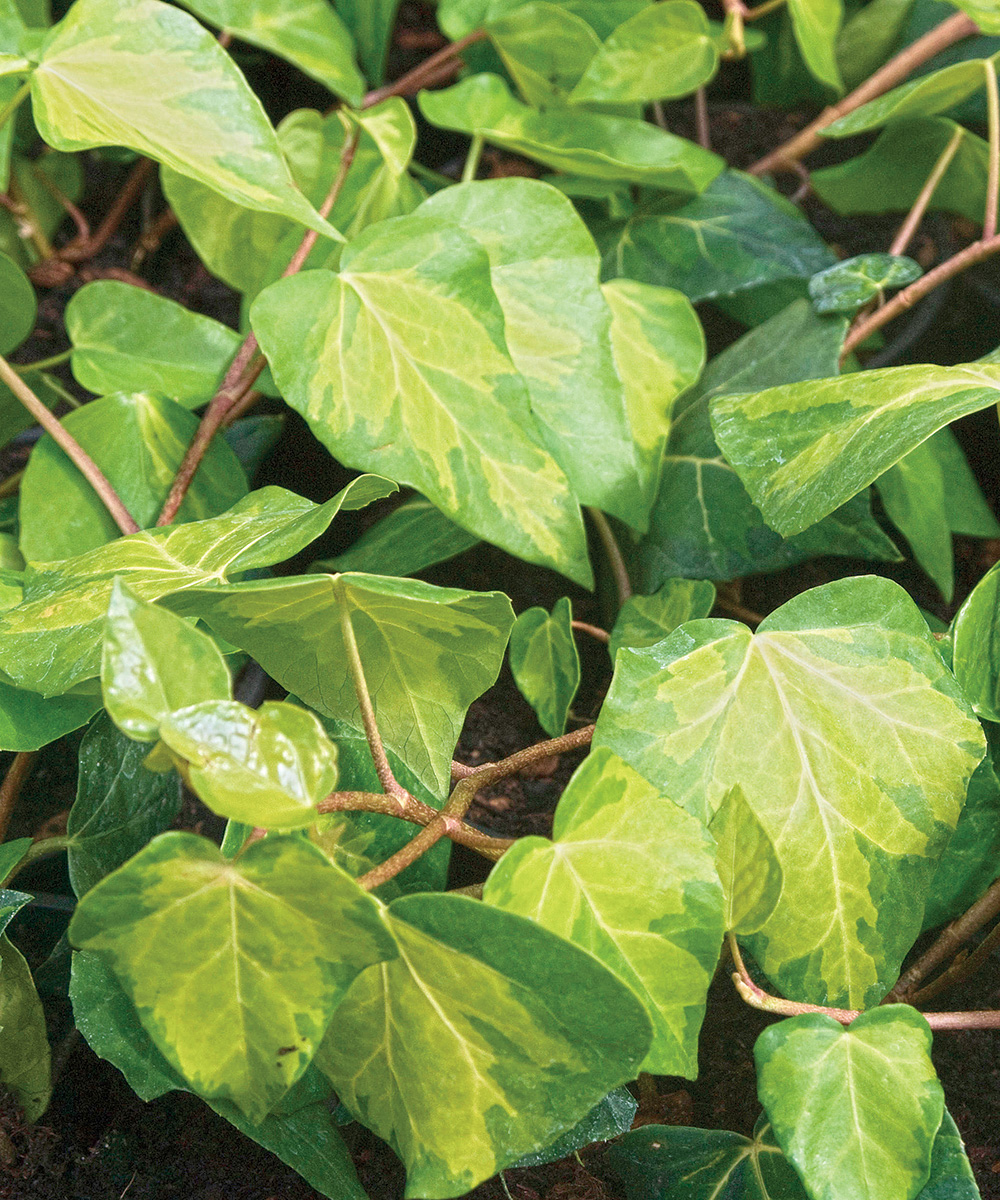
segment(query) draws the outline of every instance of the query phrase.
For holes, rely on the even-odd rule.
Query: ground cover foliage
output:
[[[14,753],[0,791],[0,837],[8,833],[36,751],[70,734],[79,748],[78,790],[65,827],[0,843],[0,1080],[31,1124],[46,1113],[54,1071],[44,1011],[17,934],[34,864],[64,854],[76,902],[59,958],[77,1030],[144,1100],[189,1091],[333,1200],[365,1197],[342,1134],[360,1122],[402,1160],[406,1197],[448,1200],[506,1170],[582,1152],[625,1200],[976,1197],[976,1184],[930,1056],[932,1037],[1000,1027],[1000,1012],[923,1010],[987,960],[999,935],[1000,821],[995,752],[1000,714],[1000,565],[958,580],[952,535],[995,542],[1000,529],[950,424],[1000,405],[1000,351],[966,362],[897,362],[897,318],[935,303],[950,281],[1000,252],[1000,9],[994,0],[782,0],[708,8],[689,0],[439,0],[425,60],[386,83],[393,0],[72,0],[0,0],[0,440],[24,465],[0,484],[0,749]],[[694,1077],[710,985],[721,972],[750,1006],[774,1016],[754,1046],[761,1115],[753,1134],[631,1123],[650,1076]],[[237,330],[147,288],[134,270],[94,271],[65,308],[65,352],[31,356],[40,289],[66,282],[114,230],[157,171],[165,208],[145,251],[176,221],[206,270],[241,296]],[[822,112],[743,171],[712,149],[705,87],[749,63],[757,102]],[[449,587],[413,577],[483,542],[603,599],[607,627],[575,619],[570,595],[515,613],[501,577],[491,589]],[[583,748],[546,836],[503,837],[468,819],[478,792]],[[548,738],[492,764],[453,761],[466,714],[506,664]],[[290,408],[351,478],[323,503],[252,479]],[[741,604],[740,580],[834,555],[860,564],[758,615]],[[249,52],[299,70],[326,99],[272,122],[239,66]],[[843,258],[802,211],[807,195],[839,215],[898,213],[896,230],[878,250]],[[120,201],[93,232],[75,205],[88,151],[132,164]],[[607,690],[590,724],[578,712],[581,637],[607,645]],[[333,559],[309,551],[332,525],[370,509],[366,532]],[[457,842],[483,865],[476,883],[448,888],[449,851]],[[177,815],[187,794],[226,824],[215,841]],[[934,612],[873,567],[908,562]],[[463,148],[458,168],[426,162],[435,131]],[[821,147],[861,136],[816,171],[802,164]],[[703,325],[721,319],[733,334],[709,357]],[[691,99],[693,138],[664,104]],[[934,218],[950,230],[939,246],[920,232]]]

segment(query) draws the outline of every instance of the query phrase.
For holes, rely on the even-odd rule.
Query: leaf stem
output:
[[[931,172],[912,206],[910,211],[897,232],[889,249],[891,255],[901,255],[905,253],[917,229],[940,182],[955,156],[966,131],[959,125],[937,160]]]
[[[745,967],[734,935],[729,931],[727,937],[737,971],[732,976],[737,991],[747,1004],[762,1011],[784,1016],[795,1016],[812,1013],[822,1014],[846,1026],[862,1014],[862,1010],[848,1010],[790,1001],[766,992],[753,981]],[[974,1010],[967,1012],[927,1012],[921,1013],[933,1031],[953,1031],[1000,1028],[1000,1010]]]
[[[952,44],[980,31],[971,18],[960,12],[950,16],[905,48],[837,104],[827,108],[798,134],[747,168],[749,172],[756,175],[782,168],[804,157],[821,143],[820,132],[835,121],[888,91],[903,81],[921,65]]]
[[[870,334],[909,308],[942,283],[1000,251],[1000,235],[995,234],[988,238],[981,238],[943,262],[910,285],[900,291],[884,305],[856,324],[849,332],[844,342],[841,357],[841,361],[857,346],[868,338]]]
[[[496,763],[488,763],[471,770],[458,781],[455,790],[462,788],[468,791],[471,799],[478,790],[516,774],[538,761],[589,745],[596,727],[592,724],[561,736],[538,743],[519,751]]]
[[[16,753],[0,787],[0,843],[5,839],[13,811],[23,786],[30,774],[38,751],[24,751]]]
[[[908,998],[908,1002],[915,1004],[925,1003],[949,988],[974,975],[983,965],[1000,943],[1000,923],[998,923],[975,949],[967,955],[960,953],[943,973]]]
[[[345,606],[341,618],[341,624],[349,671],[357,698],[367,741],[374,763],[377,776],[387,796],[395,800],[398,815],[404,815],[409,795],[397,782],[391,769],[377,725],[376,718],[349,612]]]
[[[982,236],[984,240],[993,237],[997,230],[997,211],[1000,194],[1000,92],[998,86],[996,69],[991,60],[985,60],[984,65],[986,88],[988,127],[988,170],[985,207]]]
[[[162,526],[171,524],[177,513],[206,452],[215,435],[226,423],[231,413],[251,389],[266,365],[264,357],[258,354],[258,341],[251,331],[238,350],[217,392],[207,407],[179,468],[156,524]],[[354,159],[361,131],[357,131],[346,139],[342,148],[339,169],[323,202],[317,210],[324,218],[328,216],[337,201]],[[298,248],[283,273],[283,277],[295,274],[302,268],[317,238],[317,231],[307,230]]]
[[[44,371],[68,361],[74,350],[70,348],[59,353],[43,359],[37,360],[24,364],[12,364],[12,368],[17,374],[22,376],[31,373]]]
[[[586,622],[575,620],[571,620],[571,626],[574,630],[585,633],[605,644],[609,644],[610,640],[610,634],[604,629]]]
[[[485,39],[488,35],[484,29],[477,29],[463,38],[444,47],[429,57],[416,67],[391,84],[386,85],[367,94],[361,108],[367,109],[391,97],[413,94],[432,80],[437,78],[439,69],[450,64],[451,60],[455,59],[469,46]]]
[[[617,589],[620,608],[633,595],[627,568],[618,543],[606,517],[598,508],[588,506],[586,510],[591,518],[607,556]]]
[[[776,10],[785,4],[787,0],[765,0],[765,2],[752,8],[748,8],[744,14],[745,21],[754,21]]]
[[[475,180],[479,167],[485,143],[484,135],[476,133],[472,138],[462,173],[460,182],[467,183]]]
[[[694,98],[694,106],[696,137],[698,144],[704,149],[708,151],[712,150],[711,139],[710,122],[707,101],[707,95],[704,85],[695,91]],[[780,0],[782,4],[786,0]]]
[[[0,378],[42,427],[65,452],[74,464],[79,469],[103,503],[123,534],[127,535],[137,532],[139,527],[106,477],[91,457],[46,407],[4,357],[0,355]]]
[[[96,255],[107,243],[118,228],[126,214],[142,192],[157,164],[152,159],[142,158],[134,167],[122,186],[121,190],[96,231],[87,238],[76,238],[58,251],[57,257],[66,262],[82,262]]]
[[[11,118],[30,93],[30,78],[21,85],[11,98],[0,110],[0,128],[2,128]]]

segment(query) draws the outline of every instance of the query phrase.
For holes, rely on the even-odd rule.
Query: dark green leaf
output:
[[[897,289],[921,277],[922,269],[914,260],[902,256],[887,254],[864,254],[840,262],[813,276],[809,283],[809,295],[817,311],[821,313],[834,312],[851,313],[870,301],[882,295],[886,289]]]
[[[36,750],[83,726],[101,706],[100,695],[42,697],[36,692],[23,690],[0,680],[0,750],[25,751]]]
[[[32,843],[33,839],[29,838],[19,838],[0,844],[0,884],[4,883],[13,870],[21,862]]]
[[[755,1045],[759,1095],[774,1129],[776,1139],[804,1182],[812,1200],[838,1200],[846,1194],[864,1195],[872,1200],[914,1200],[930,1177],[932,1148],[944,1111],[944,1095],[930,1058],[931,1032],[924,1017],[909,1005],[887,1005],[862,1014],[846,1029],[824,1014],[807,1014],[782,1021],[767,1028]]]
[[[154,836],[169,827],[181,807],[181,784],[176,772],[154,773],[141,765],[149,749],[123,735],[104,714],[88,730],[80,746],[77,794],[67,822],[69,878],[78,898],[140,850]]]
[[[102,664],[102,692],[107,711],[117,727],[129,737],[146,743],[157,739],[160,723],[176,710],[208,700],[228,700],[232,691],[229,671],[224,658],[215,642],[191,623],[160,606],[141,600],[119,579],[114,580],[104,637]]]
[[[359,60],[370,83],[376,87],[383,82],[388,46],[400,0],[334,0],[338,13],[353,35],[357,48]]]
[[[698,146],[637,119],[562,109],[537,111],[513,98],[500,76],[479,73],[446,90],[421,92],[417,98],[423,115],[434,125],[472,135],[535,159],[550,168],[598,178],[627,181],[689,194],[701,192],[724,166],[721,160]]]
[[[1000,537],[1000,524],[985,498],[954,433],[949,429],[941,429],[925,443],[932,448],[943,473],[945,493],[945,505],[948,523],[952,532],[970,537],[987,538]]]
[[[35,325],[37,306],[34,289],[22,270],[7,254],[0,252],[0,354],[7,354],[14,349],[30,335]]]
[[[632,595],[622,607],[611,632],[609,651],[613,662],[621,646],[636,648],[651,645],[665,638],[684,622],[708,616],[715,602],[715,589],[710,582],[673,578],[665,581],[653,595]]]
[[[518,689],[535,711],[541,726],[552,737],[561,736],[565,731],[569,710],[580,684],[580,663],[572,627],[572,606],[569,598],[563,597],[554,606],[551,615],[542,607],[529,608],[517,618],[510,635],[510,666]]]
[[[525,1156],[512,1166],[516,1168],[539,1166],[565,1158],[582,1148],[595,1142],[609,1140],[626,1132],[630,1128],[639,1104],[625,1087],[612,1091],[573,1128],[544,1150],[534,1152]]]
[[[875,484],[887,515],[906,538],[915,558],[937,585],[946,602],[951,602],[954,589],[954,559],[950,525],[946,506],[944,473],[934,447],[934,435],[913,449],[876,480]]]
[[[448,560],[477,544],[479,539],[453,523],[434,505],[423,497],[414,496],[367,530],[348,550],[334,559],[320,561],[312,565],[312,570],[333,573],[355,571],[392,576],[411,576],[426,568]]]
[[[717,961],[723,933],[723,896],[715,866],[715,848],[703,826],[608,750],[599,748],[586,758],[563,793],[555,817],[552,841],[535,837],[520,838],[491,873],[484,890],[484,902],[531,919],[592,953],[641,999],[653,1026],[654,1037],[641,1069],[656,1074],[696,1077],[698,1036],[704,1014],[706,995]]]
[[[602,252],[606,279],[621,276],[679,289],[694,302],[784,279],[809,277],[836,261],[808,222],[790,202],[749,175],[728,170],[713,180],[701,195],[679,206],[668,199],[654,199],[640,206],[626,220],[595,223],[594,233]]]
[[[154,524],[199,421],[183,406],[156,395],[121,393],[96,400],[64,416],[63,424],[101,468],[141,529]],[[68,559],[96,549],[118,538],[121,532],[104,505],[63,449],[46,434],[34,448],[21,486],[20,543],[25,559],[38,563]],[[247,494],[246,478],[231,448],[221,439],[215,439],[206,454],[177,515],[180,522],[200,521],[224,513]]]

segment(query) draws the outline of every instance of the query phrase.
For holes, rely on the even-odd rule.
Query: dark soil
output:
[[[0,1200],[311,1200],[319,1195],[300,1178],[190,1095],[175,1093],[147,1105],[137,1099],[115,1068],[96,1058],[72,1027],[65,991],[68,966],[63,934],[72,902],[64,868],[51,860],[18,881],[38,897],[15,921],[13,936],[29,958],[46,1004],[59,1074],[51,1105],[40,1124],[26,1129],[10,1101],[0,1096]],[[744,1005],[721,967],[711,991],[701,1044],[699,1080],[658,1079],[643,1096],[638,1120],[750,1131],[758,1115],[752,1047],[769,1018]],[[933,1052],[938,1071],[986,1200],[1000,1199],[1000,1033],[940,1033]],[[960,278],[915,337],[889,346],[893,361],[965,362],[994,347],[1000,306],[1000,270],[994,261]],[[433,583],[483,590],[498,588],[510,595],[517,611],[571,594],[576,617],[606,627],[612,617],[606,587],[589,594],[483,544],[422,576]],[[469,818],[497,835],[546,834],[559,796],[583,752],[540,763],[534,775],[511,780],[480,795]],[[37,334],[21,353],[25,361],[55,353],[66,344],[60,316],[71,294],[88,278],[130,267],[138,239],[164,208],[154,183],[111,241],[81,272],[43,295]],[[506,669],[495,687],[471,707],[456,757],[467,763],[491,762],[544,737]],[[173,228],[141,264],[146,282],[193,309],[236,325],[239,298],[203,270],[182,235]],[[258,483],[279,483],[318,500],[326,499],[349,478],[294,415]],[[74,798],[76,736],[43,751],[18,811],[11,836],[58,828]],[[506,1173],[506,1185],[515,1200],[615,1200],[615,1186],[601,1175],[600,1148],[590,1148],[577,1160]],[[713,142],[738,166],[767,150],[807,118],[761,112],[730,96],[715,96],[712,105]],[[872,566],[823,558],[785,572],[746,580],[730,598],[764,614],[806,588]],[[403,1169],[385,1145],[358,1125],[345,1130],[363,1185],[374,1200],[400,1200]],[[249,52],[244,63],[274,117],[304,104],[323,106],[325,95],[291,71]],[[1000,458],[993,412],[963,421],[958,432],[987,495],[1000,511]],[[436,47],[430,8],[404,0],[390,68],[397,76]],[[846,222],[813,206],[809,212],[826,238],[850,253],[886,247],[895,221]],[[593,720],[611,678],[604,646],[585,637],[580,645],[585,677],[573,717],[581,725]],[[94,157],[90,162],[83,209],[96,225],[124,179],[125,169]],[[977,978],[943,998],[947,1008],[1000,1008],[1000,962],[995,955]],[[1000,554],[1000,545],[957,539],[958,602]],[[374,517],[366,512],[341,516],[331,534],[290,570],[345,549]],[[911,563],[884,568],[928,608],[948,619],[937,592]],[[932,218],[922,232],[922,251],[932,263],[961,232],[941,218]],[[456,847],[450,884],[460,887],[484,878],[483,861]],[[739,328],[707,309],[705,319],[714,352],[739,334]],[[435,168],[461,161],[462,141],[443,137],[427,159]],[[18,468],[28,448],[24,444],[0,455],[3,476]],[[502,1185],[493,1179],[469,1194],[477,1200],[502,1200]],[[487,161],[497,174],[532,169],[496,155]],[[678,105],[669,114],[678,133],[692,120],[689,107]],[[193,828],[207,816],[192,801],[180,821]]]

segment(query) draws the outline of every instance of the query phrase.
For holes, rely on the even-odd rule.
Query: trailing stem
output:
[[[807,155],[821,143],[821,131],[837,120],[900,84],[921,65],[952,44],[980,31],[971,18],[960,12],[947,18],[894,57],[855,90],[837,104],[827,108],[798,134],[750,166],[749,172],[758,175],[785,168]]]
[[[42,402],[6,360],[0,355],[0,378],[42,427],[65,452],[74,464],[81,472],[103,503],[123,534],[127,535],[137,532],[139,527],[107,478],[94,461]]]
[[[466,48],[485,39],[487,35],[485,29],[477,29],[463,38],[444,47],[399,79],[367,94],[361,107],[367,109],[393,96],[403,96],[415,94],[420,89],[440,80],[442,73],[446,75],[451,73],[460,65],[455,61]]]
[[[615,535],[604,513],[593,507],[588,507],[587,511],[594,525],[606,554],[615,582],[618,594],[619,607],[623,606],[633,593],[627,568]]]
[[[985,207],[982,236],[985,241],[992,238],[997,230],[997,211],[1000,194],[1000,96],[995,65],[988,59],[984,64],[986,88],[988,127],[988,170]]]
[[[23,786],[30,774],[38,751],[24,751],[16,754],[0,787],[0,841],[4,841],[11,817]]]
[[[957,127],[953,135],[939,157],[925,183],[896,234],[889,249],[890,255],[904,255],[915,233],[940,182],[955,156],[965,133],[963,127]]]

